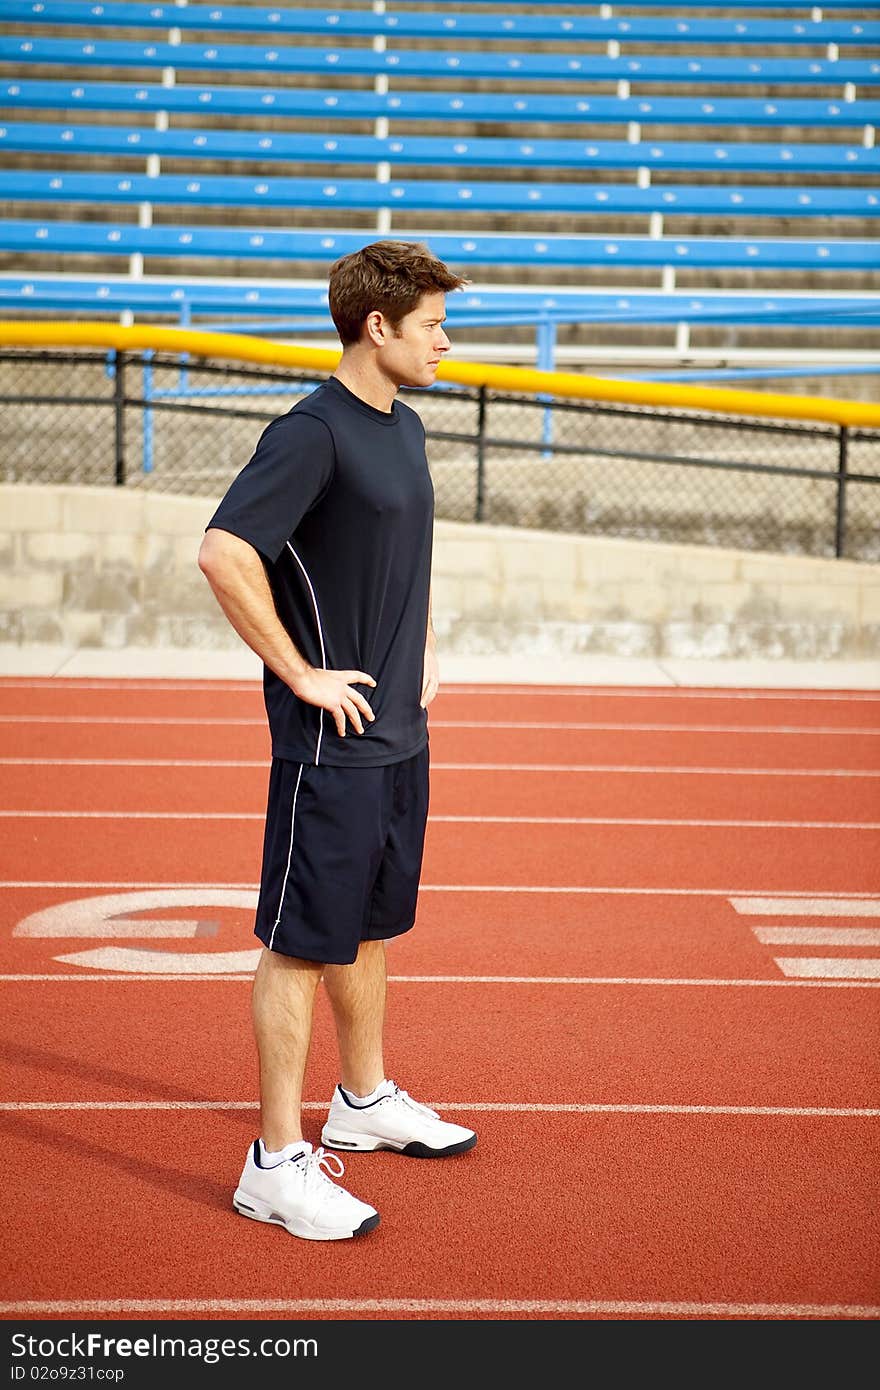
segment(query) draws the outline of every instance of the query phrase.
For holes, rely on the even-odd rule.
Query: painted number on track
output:
[[[38,938],[98,938],[109,942],[123,939],[154,940],[163,939],[194,940],[215,934],[217,923],[193,917],[136,918],[132,914],[160,909],[226,907],[255,910],[258,894],[253,890],[199,888],[165,888],[89,897],[60,903],[27,916],[14,929],[14,936]],[[176,974],[206,974],[253,973],[260,949],[221,952],[156,950],[146,946],[104,945],[53,957],[58,962],[102,970],[131,973]]]

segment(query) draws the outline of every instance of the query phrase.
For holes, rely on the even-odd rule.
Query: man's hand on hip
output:
[[[296,695],[305,702],[326,710],[332,714],[338,734],[345,737],[347,718],[357,734],[364,734],[363,718],[372,723],[375,717],[370,705],[363,695],[353,688],[354,683],[375,687],[376,683],[373,677],[361,671],[353,670],[339,671],[320,669],[310,667],[289,684]]]

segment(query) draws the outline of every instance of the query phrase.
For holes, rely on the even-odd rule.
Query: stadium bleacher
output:
[[[419,238],[472,277],[472,286],[450,302],[450,318],[489,354],[584,363],[629,351],[669,362],[709,350],[734,361],[760,329],[767,351],[785,359],[834,341],[863,356],[876,352],[880,302],[880,152],[874,142],[880,107],[880,4],[711,3],[629,0],[619,5],[479,2],[317,5],[154,5],[141,0],[0,0],[0,157],[3,167],[0,306],[5,314],[78,313],[104,317],[242,323],[328,332],[324,279],[328,261],[380,235]]]

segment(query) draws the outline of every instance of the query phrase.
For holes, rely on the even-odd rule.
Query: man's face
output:
[[[386,337],[380,352],[381,369],[397,386],[426,387],[433,384],[440,360],[449,349],[450,342],[443,328],[445,317],[445,293],[437,292],[424,295],[414,310],[401,319],[395,330],[385,319]]]

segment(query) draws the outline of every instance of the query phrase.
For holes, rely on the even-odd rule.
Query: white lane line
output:
[[[458,721],[433,718],[430,722],[433,729],[440,728],[478,729],[484,734],[498,729],[511,730],[594,731],[625,732],[663,732],[685,734],[704,733],[743,734],[832,735],[880,735],[880,728],[873,726],[868,727],[846,726],[726,725],[718,724],[646,723],[598,721],[530,721],[506,721],[494,719],[487,721]],[[14,716],[26,721],[28,716]],[[104,722],[96,718],[90,722]]]
[[[880,829],[880,822],[763,820],[753,819],[626,817],[566,817],[471,815],[433,815],[428,818],[436,822],[467,823],[542,824],[623,825],[662,826],[696,828],[717,827],[738,828],[871,829]]]
[[[640,887],[625,885],[608,886],[588,885],[581,886],[441,884],[422,883],[419,892],[485,893],[523,893],[673,896],[706,897],[723,897],[739,901],[751,901],[771,904],[795,901],[809,901],[816,904],[819,912],[823,903],[842,902],[848,904],[864,900],[877,901],[878,909],[863,915],[880,915],[880,893],[869,891],[855,891],[843,899],[816,894],[809,900],[793,899],[783,890],[768,890],[779,895],[753,898],[741,896],[749,890],[729,888],[685,888],[665,886]],[[122,889],[259,890],[258,882],[226,882],[216,879],[207,882],[155,880],[0,880],[0,888],[118,888]],[[770,912],[778,909],[771,906],[760,910]],[[782,906],[778,911],[785,913],[788,909]]]
[[[56,689],[65,693],[81,690],[105,691],[110,690],[141,690],[160,695],[167,691],[183,690],[210,693],[242,692],[259,695],[261,691],[261,682],[259,677],[251,681],[206,678],[202,680],[183,680],[161,677],[149,679],[107,678],[93,678],[59,675],[53,677],[15,678],[0,678],[0,691],[8,689]]]
[[[314,1314],[419,1314],[444,1313],[459,1314],[586,1315],[592,1314],[626,1317],[659,1315],[672,1318],[695,1317],[767,1318],[771,1320],[809,1318],[873,1320],[880,1315],[880,1306],[847,1304],[691,1302],[581,1300],[437,1299],[402,1298],[346,1299],[224,1299],[207,1297],[184,1299],[23,1300],[0,1303],[0,1312],[23,1317],[120,1314],[143,1313],[155,1315],[188,1313],[246,1314],[256,1319],[268,1313],[284,1313],[292,1316]]]
[[[676,987],[769,988],[880,988],[880,984],[867,980],[833,979],[749,979],[632,977],[462,976],[408,976],[388,975],[389,983],[413,984],[426,983],[529,985]],[[172,969],[167,972],[127,970],[123,972],[91,971],[76,974],[54,973],[14,973],[0,974],[0,982],[125,982],[129,981],[172,982],[250,982],[253,977],[253,970],[237,973],[203,971],[182,973]]]
[[[43,758],[1,757],[0,766],[57,766],[114,767],[247,768],[269,768],[269,759],[250,760],[198,759],[149,759],[127,758]]]
[[[73,974],[60,973],[55,974],[19,973],[0,974],[0,982],[74,982],[87,981],[120,982],[129,980],[138,981],[175,982],[190,981],[233,982],[250,981],[253,976],[253,970],[248,973],[215,973],[207,972],[200,974],[167,972],[160,974],[128,971],[124,973],[104,973],[96,972]]]
[[[702,700],[739,700],[826,701],[846,703],[880,701],[880,673],[878,673],[877,690],[811,690],[802,688],[718,687],[705,688],[674,686],[591,686],[587,684],[571,685],[528,685],[443,683],[441,693],[449,695],[501,695],[512,694],[548,696],[567,700],[571,695],[601,699],[608,697],[627,699]]]
[[[828,690],[799,687],[690,687],[669,685],[651,686],[610,685],[585,683],[548,685],[450,681],[443,684],[442,695],[454,696],[521,694],[527,696],[548,696],[565,699],[575,696],[586,698],[733,700],[825,701],[843,703],[880,701],[880,691],[853,689]],[[183,679],[170,677],[130,678],[72,676],[60,674],[54,676],[32,677],[0,677],[0,689],[111,690],[142,690],[161,695],[164,691],[185,690],[207,693],[244,692],[259,696],[262,688],[259,676],[252,679],[215,678]]]
[[[708,827],[745,828],[880,830],[880,822],[762,820],[746,819],[628,817],[521,816],[429,814],[428,820],[435,823],[537,825],[655,826],[704,829]],[[0,809],[0,818],[23,819],[77,819],[200,821],[264,821],[265,812],[217,811],[212,812],[105,810],[101,811]]]
[[[880,728],[849,726],[726,725],[722,724],[640,723],[613,721],[566,722],[522,721],[461,721],[431,719],[431,728],[474,729],[485,735],[497,730],[554,731],[654,732],[675,733],[687,736],[697,733],[716,733],[728,735],[758,734],[872,736],[880,736]],[[54,715],[0,714],[0,724],[10,724],[122,726],[205,727],[266,727],[265,717],[212,716],[207,718],[198,716]]]
[[[0,723],[13,724],[90,725],[101,727],[112,725],[139,726],[189,726],[212,727],[218,726],[253,727],[267,728],[265,717],[242,717],[122,716],[82,715],[46,715],[0,714]]]
[[[161,820],[206,821],[219,820],[223,821],[238,820],[248,821],[265,819],[265,811],[245,812],[200,812],[111,810],[99,811],[69,810],[25,810],[9,809],[0,811],[0,818],[29,819],[99,819],[122,820]]]
[[[860,958],[783,957],[775,958],[775,962],[786,976],[792,978],[806,978],[876,980],[880,981],[880,959]]]
[[[753,933],[759,942],[770,945],[830,945],[871,947],[880,945],[880,929],[864,928],[804,927],[771,926],[753,928]]]
[[[880,771],[842,768],[794,769],[789,768],[661,765],[624,765],[601,763],[587,764],[453,762],[431,761],[432,771],[499,772],[547,772],[555,774],[610,773],[629,775],[665,775],[678,774],[726,776],[845,777],[880,778]],[[68,766],[105,767],[253,768],[268,769],[270,758],[251,760],[120,758],[40,758],[0,757],[0,766],[40,766],[61,767]]]
[[[880,901],[864,900],[870,899],[872,895],[858,893],[844,897],[819,895],[807,897],[779,896],[769,897],[731,896],[731,904],[738,913],[746,915],[848,916],[880,916]]]
[[[730,767],[714,765],[624,765],[601,763],[587,764],[534,763],[444,762],[431,762],[432,771],[503,772],[549,772],[554,774],[575,773],[667,774],[814,777],[819,776],[880,778],[880,770],[823,768]]]
[[[444,1111],[476,1111],[486,1113],[508,1113],[589,1114],[612,1113],[624,1114],[759,1115],[816,1118],[880,1118],[880,1108],[722,1105],[567,1103],[431,1101],[429,1107]],[[154,1111],[255,1110],[259,1108],[259,1100],[181,1100],[153,1101],[0,1101],[0,1112],[95,1111]],[[323,1112],[328,1108],[325,1101],[302,1102],[302,1109]]]
[[[605,886],[586,885],[580,886],[514,885],[496,885],[422,884],[419,891],[454,892],[547,893],[558,893],[635,894],[685,896],[721,896],[730,898],[740,890],[728,889],[701,888]],[[876,898],[876,894],[869,891],[853,893],[852,898]]]

